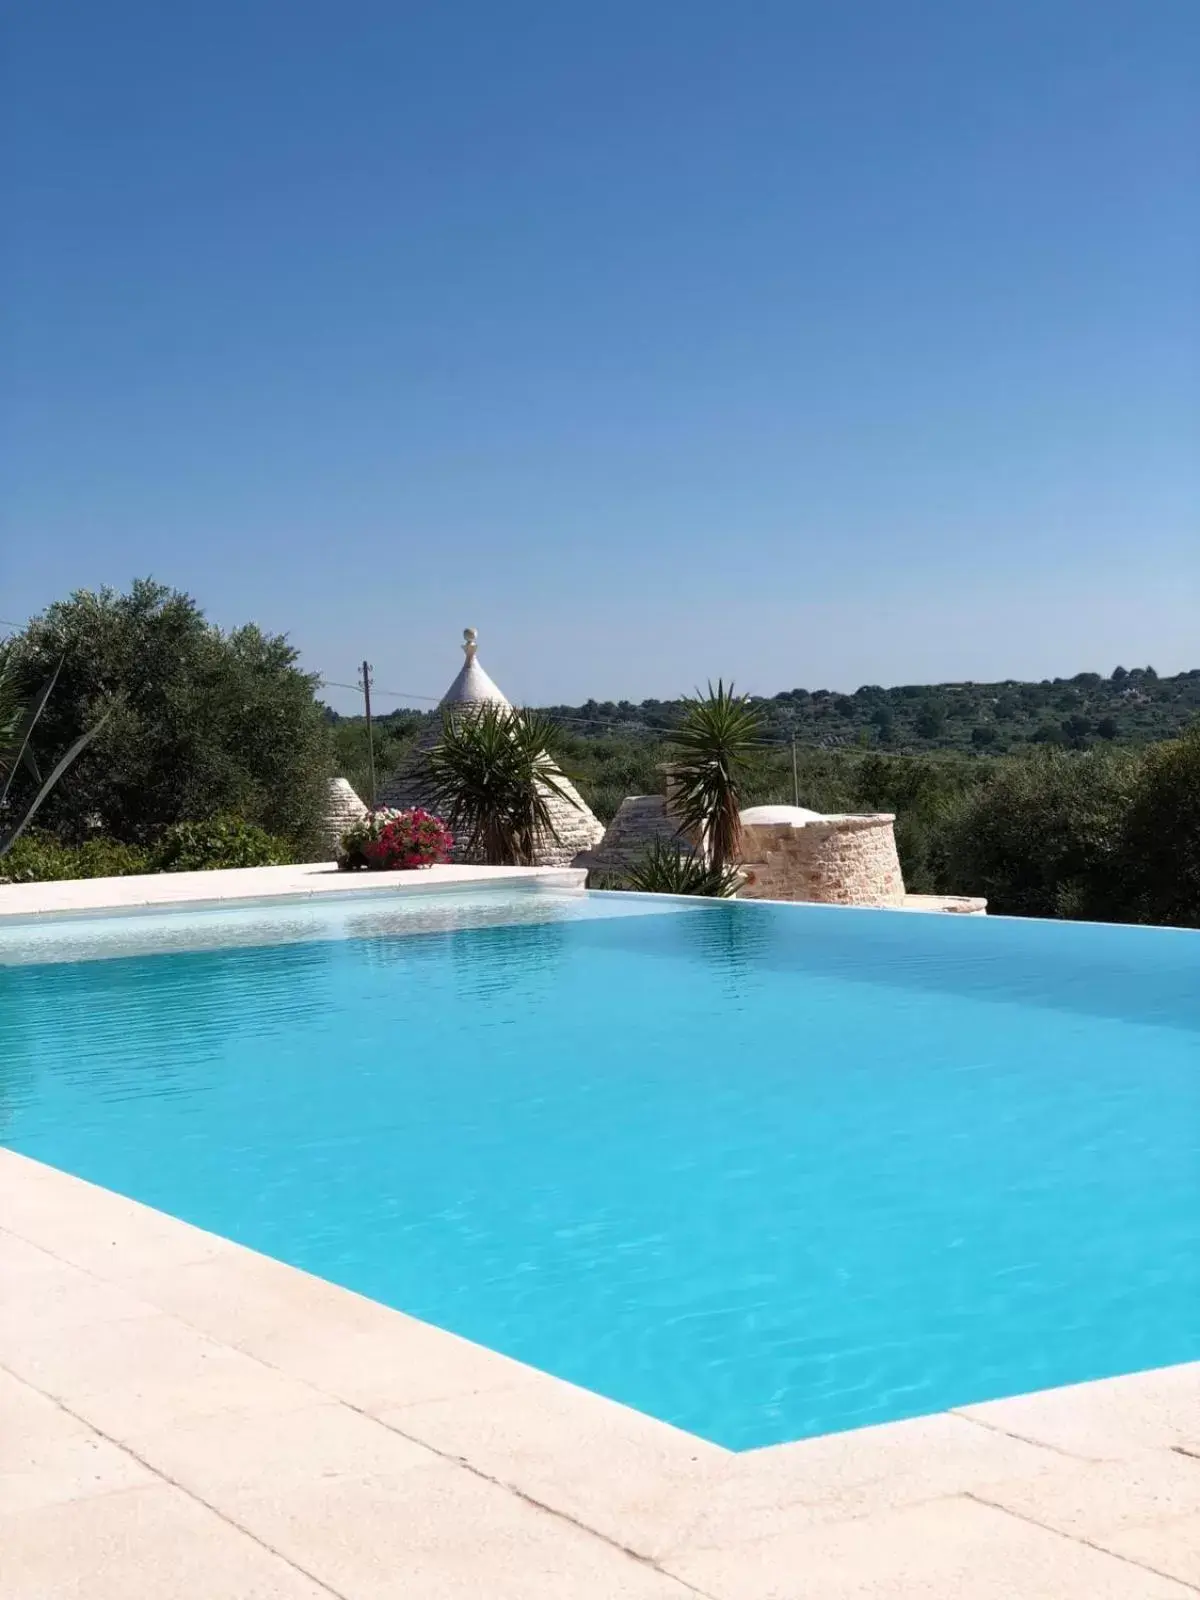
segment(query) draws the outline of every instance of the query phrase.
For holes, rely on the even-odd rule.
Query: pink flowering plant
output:
[[[400,811],[387,808],[379,808],[349,828],[342,836],[338,851],[338,866],[344,870],[393,870],[416,869],[448,861],[453,847],[452,835],[442,819],[421,808]]]

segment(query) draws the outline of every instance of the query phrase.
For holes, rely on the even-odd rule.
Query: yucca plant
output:
[[[760,742],[763,718],[747,699],[719,680],[716,689],[709,683],[707,695],[686,698],[683,724],[670,737],[675,751],[670,778],[671,805],[682,836],[688,839],[707,862],[720,871],[734,866],[740,857],[742,788],[752,754]]]
[[[24,832],[56,784],[77,757],[101,729],[108,716],[107,711],[94,726],[75,740],[43,781],[31,748],[31,737],[61,672],[62,661],[30,701],[24,698],[11,651],[0,652],[0,858],[7,853]],[[13,781],[19,768],[23,768],[39,788],[16,821],[4,826],[4,818]]]
[[[423,764],[436,798],[437,809],[472,857],[490,865],[533,865],[540,845],[547,841],[558,842],[550,802],[556,799],[578,806],[549,752],[555,741],[557,727],[542,713],[488,703],[469,711],[445,712],[440,742],[430,751]]]
[[[719,867],[696,852],[662,840],[655,840],[641,858],[625,869],[623,886],[628,889],[648,893],[728,898],[736,892],[740,880],[738,870],[733,866]]]

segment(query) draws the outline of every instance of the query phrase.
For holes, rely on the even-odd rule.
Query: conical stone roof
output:
[[[322,827],[322,840],[328,859],[333,859],[342,835],[352,824],[368,816],[368,809],[345,777],[336,777],[329,780],[326,805]]]
[[[440,708],[471,707],[492,703],[511,710],[510,702],[486,672],[477,659],[477,630],[468,627],[464,632],[463,650],[466,659],[463,666],[440,702]]]
[[[594,847],[604,835],[604,828],[569,781],[559,773],[563,796],[548,794],[548,804],[558,839],[547,838],[537,853],[537,865],[569,866],[577,855]],[[422,808],[437,811],[436,799],[423,772],[424,757],[440,740],[440,727],[436,722],[422,734],[406,759],[380,791],[379,804],[400,809]],[[511,710],[511,704],[477,660],[477,631],[473,628],[464,629],[464,664],[439,703],[439,710],[453,714],[490,704]],[[455,859],[466,859],[464,851],[456,844]]]

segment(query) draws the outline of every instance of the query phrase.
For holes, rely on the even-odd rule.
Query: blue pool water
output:
[[[496,891],[410,900],[119,918],[0,927],[0,1141],[737,1449],[760,1446],[1048,1386],[1200,1357],[1200,933],[981,919]]]

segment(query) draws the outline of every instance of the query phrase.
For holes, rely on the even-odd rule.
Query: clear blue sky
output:
[[[194,592],[215,620],[288,630],[309,665],[342,679],[368,654],[380,685],[437,694],[454,674],[461,626],[479,626],[482,659],[512,697],[532,701],[674,694],[718,672],[753,690],[1067,673],[1151,661],[1162,673],[1200,664],[1200,12],[1197,0],[451,0],[443,2],[41,0],[9,11],[0,115],[6,246],[0,261],[0,617],[18,620],[66,591],[149,573]]]

